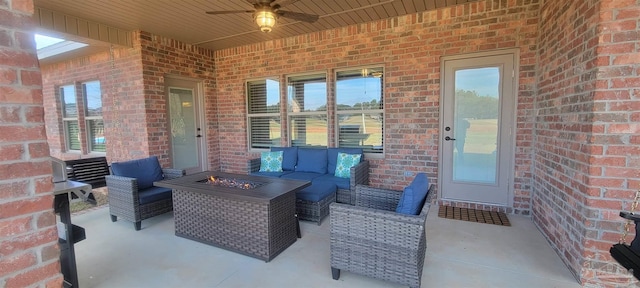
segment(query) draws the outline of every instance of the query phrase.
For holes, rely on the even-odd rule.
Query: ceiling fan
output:
[[[279,3],[273,3],[278,0],[244,0],[254,6],[254,10],[244,10],[222,11],[208,11],[205,13],[215,15],[224,14],[247,13],[252,13],[255,20],[262,32],[270,32],[275,25],[278,17],[283,17],[305,22],[312,23],[318,20],[319,16],[317,15],[281,10],[280,9],[281,7],[292,4],[300,0],[287,0],[279,1]]]

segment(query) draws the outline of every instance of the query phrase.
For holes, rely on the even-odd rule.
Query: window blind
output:
[[[273,146],[280,146],[281,129],[280,120],[280,99],[279,85],[278,81],[267,79],[252,81],[247,82],[247,114],[249,126],[249,141],[251,149],[268,149]]]
[[[66,138],[67,142],[68,150],[81,150],[80,137],[80,132],[78,122],[77,120],[70,120],[68,121],[64,121],[65,125]]]
[[[104,125],[103,120],[87,120],[87,126],[89,143],[91,151],[100,152],[106,152],[106,139],[104,135]]]

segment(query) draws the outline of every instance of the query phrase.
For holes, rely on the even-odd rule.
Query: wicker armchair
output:
[[[113,222],[117,221],[117,217],[133,222],[136,231],[141,230],[141,221],[173,210],[173,206],[172,197],[158,197],[156,191],[148,191],[151,190],[167,189],[159,187],[152,187],[143,190],[139,189],[138,179],[124,176],[109,175],[105,177],[108,190],[108,196],[110,215]],[[178,169],[166,169],[161,169],[163,179],[158,180],[178,178],[185,175],[185,171]],[[141,204],[141,191],[147,191],[157,195],[151,195],[152,202]]]
[[[355,206],[336,203],[330,204],[330,233],[331,265],[333,279],[338,280],[340,276],[340,271],[344,270],[367,276],[414,287],[420,287],[426,247],[426,236],[425,231],[426,219],[433,196],[433,186],[429,186],[429,192],[419,215],[407,215],[394,212],[403,191],[394,191],[358,185],[355,190],[356,197]]]

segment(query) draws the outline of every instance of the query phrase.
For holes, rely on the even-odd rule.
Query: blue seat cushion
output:
[[[327,149],[298,148],[298,159],[300,159],[297,164],[295,170],[297,172],[310,172],[323,174],[327,173]]]
[[[152,203],[161,200],[167,199],[172,197],[172,189],[168,188],[160,187],[151,187],[138,191],[139,203],[142,205]]]
[[[410,184],[406,187],[404,189],[397,207],[396,212],[399,213],[411,215],[418,215],[423,205],[426,198],[429,187],[429,182],[428,178],[425,173],[418,173]]]
[[[309,186],[297,192],[296,193],[296,198],[298,199],[315,202],[318,202],[336,192],[336,185],[330,182],[320,181],[314,181],[311,186]]]
[[[153,186],[153,182],[163,180],[163,173],[158,160],[157,156],[152,156],[147,158],[121,162],[115,162],[111,164],[112,175],[134,178],[137,179],[138,190],[146,189]]]
[[[362,162],[364,158],[363,151],[361,148],[328,148],[327,151],[327,155],[328,167],[327,165],[328,174],[334,175],[337,164],[338,153],[343,152],[341,153],[354,154],[359,154],[363,155],[360,158],[360,162]]]
[[[297,161],[298,151],[298,147],[271,147],[271,151],[283,151],[283,155],[282,170],[287,171],[294,171]]]
[[[259,172],[254,172],[250,173],[250,175],[257,176],[261,176],[270,177],[279,178],[284,175],[289,174],[294,172],[292,171],[273,172],[261,172],[257,171]]]
[[[332,174],[326,174],[324,175],[314,179],[314,183],[316,181],[325,181],[334,183],[337,187],[339,189],[349,190],[350,188],[350,179],[348,178],[343,178],[337,177]]]
[[[323,174],[311,172],[293,172],[281,176],[281,178],[292,179],[297,180],[310,181],[323,175],[325,174]]]

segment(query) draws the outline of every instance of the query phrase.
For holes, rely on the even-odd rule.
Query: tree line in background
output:
[[[460,118],[475,119],[497,119],[499,111],[499,100],[497,97],[487,96],[481,96],[474,90],[457,89],[455,93],[456,101],[458,103],[457,112]]]
[[[337,104],[338,110],[373,110],[382,109],[382,102],[378,102],[377,99],[372,99],[371,101],[365,102],[359,102],[352,105],[341,104]],[[280,108],[280,102],[272,105],[268,105],[266,108],[266,113],[278,113]],[[327,111],[326,105],[322,105],[312,111]]]

